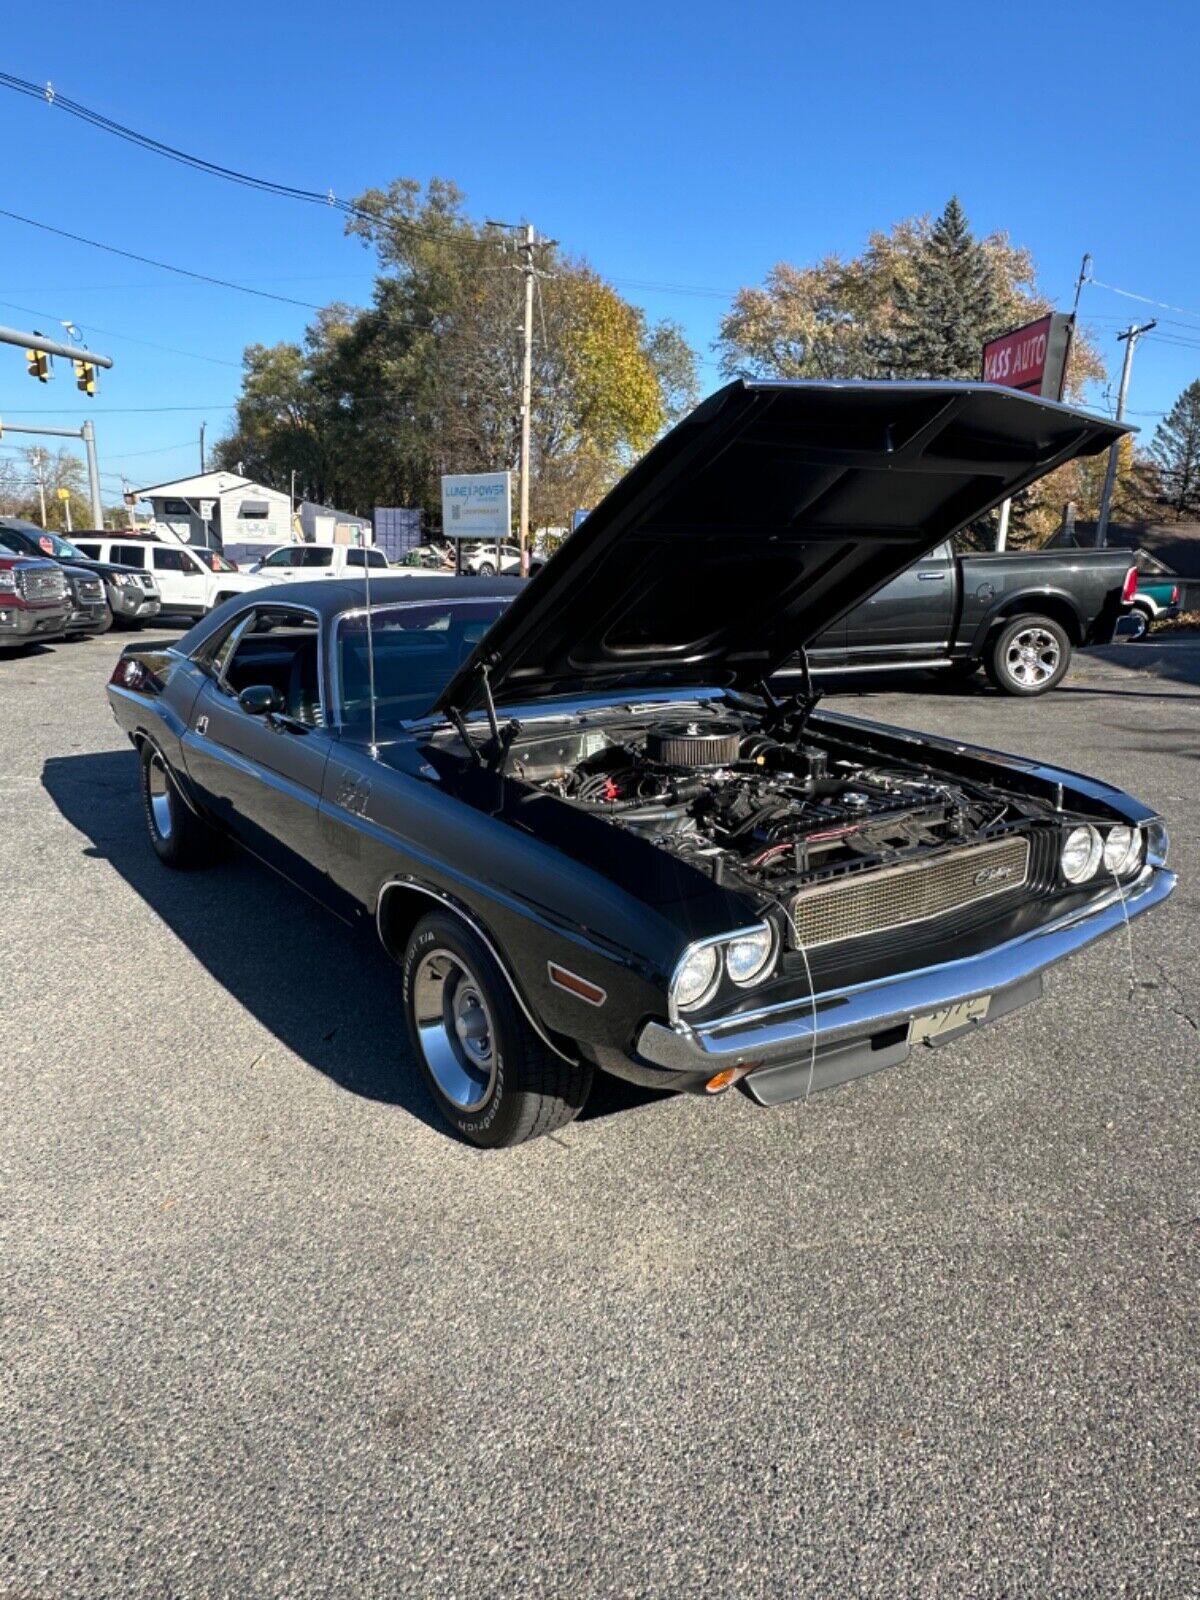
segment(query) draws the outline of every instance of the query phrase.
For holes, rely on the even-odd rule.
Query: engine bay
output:
[[[922,765],[861,764],[830,751],[801,732],[798,737],[778,736],[750,717],[682,714],[657,721],[610,725],[564,734],[517,738],[508,770],[538,789],[633,832],[691,862],[715,879],[773,891],[833,871],[902,859],[925,849],[974,840],[1022,817],[1043,815],[1039,806],[979,785],[946,779]]]

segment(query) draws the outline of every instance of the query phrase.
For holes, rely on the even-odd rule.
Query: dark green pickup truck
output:
[[[983,666],[998,689],[1011,695],[1032,696],[1047,692],[1063,679],[1074,647],[1110,643],[1120,618],[1128,614],[1138,592],[1138,575],[1127,551],[1115,549],[957,554],[944,542],[833,625],[806,652],[813,672],[855,672],[923,668],[970,673]]]

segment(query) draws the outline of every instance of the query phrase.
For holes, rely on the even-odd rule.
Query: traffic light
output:
[[[91,397],[96,393],[97,383],[95,366],[88,361],[76,359],[73,363],[76,377],[77,388]]]
[[[50,371],[50,357],[44,352],[26,349],[27,367],[28,373],[44,383],[49,381]]]

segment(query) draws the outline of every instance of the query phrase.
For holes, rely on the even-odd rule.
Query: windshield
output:
[[[206,547],[195,549],[195,553],[201,562],[210,570],[215,573],[225,573],[238,571],[237,567],[217,550]]]
[[[89,560],[85,554],[69,541],[51,532],[32,529],[27,533],[18,533],[14,530],[0,530],[0,543],[19,553],[35,552],[62,559]]]
[[[377,720],[380,724],[402,722],[427,713],[440,693],[509,602],[507,598],[473,599],[372,607],[371,611]],[[366,612],[354,612],[339,619],[335,647],[335,677],[339,719],[348,726],[364,730],[369,725],[370,707]]]

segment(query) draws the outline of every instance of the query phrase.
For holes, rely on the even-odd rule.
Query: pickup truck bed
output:
[[[1074,647],[1111,642],[1118,619],[1129,611],[1138,579],[1127,550],[1087,550],[987,553],[956,556],[944,543],[834,624],[807,652],[811,670],[821,672],[929,668],[970,672],[982,665],[1000,690],[1015,695],[1036,695],[1053,688],[1064,676]]]

